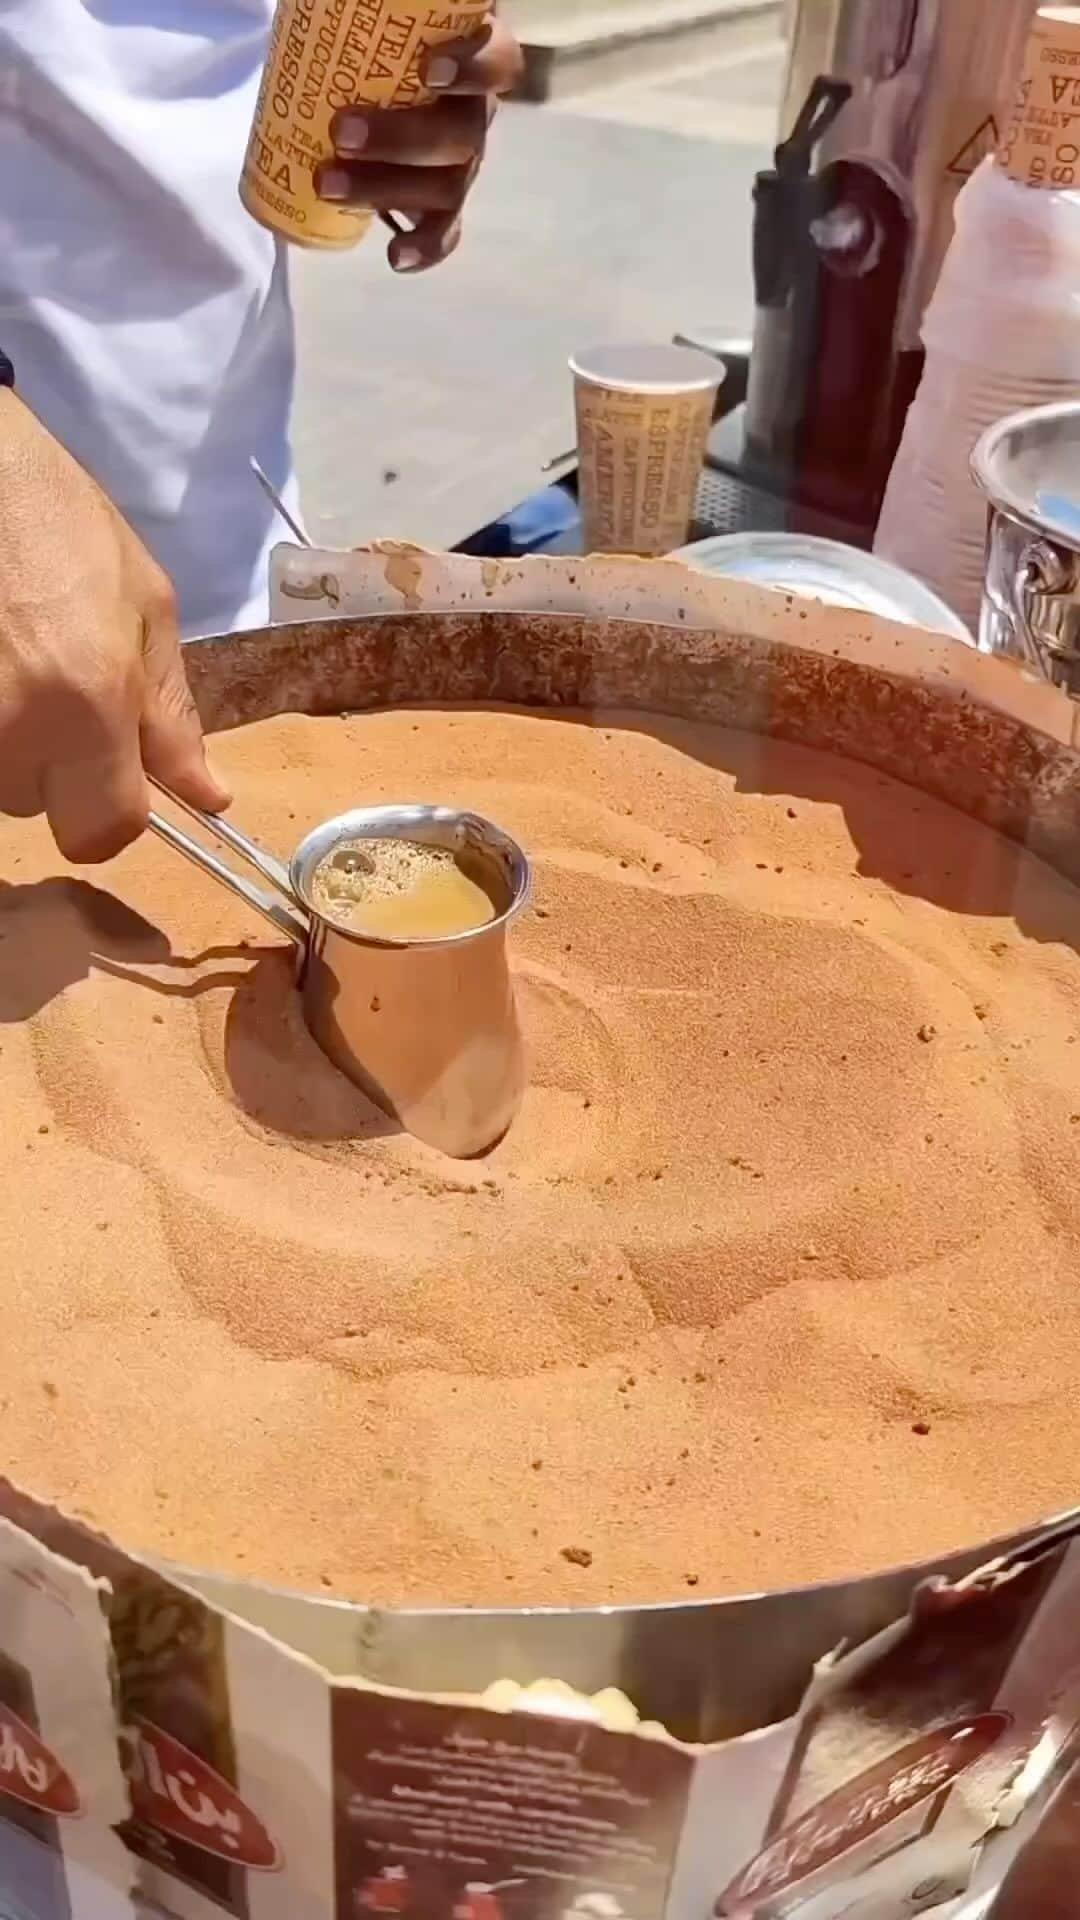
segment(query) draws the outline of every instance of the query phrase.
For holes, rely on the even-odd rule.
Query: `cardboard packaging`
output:
[[[814,1920],[900,1920],[997,1881],[1011,1857],[998,1841],[1025,1814],[1032,1846],[1041,1829],[1034,1817],[1077,1754],[1080,1713],[1080,1545],[1072,1529],[958,1582],[924,1585],[905,1621],[821,1664],[797,1719],[705,1747],[677,1741],[658,1726],[639,1724],[625,1701],[587,1700],[555,1684],[468,1697],[409,1694],[341,1674],[1,1483],[0,1632],[0,1887],[16,1920],[133,1920],[135,1898],[184,1920],[362,1920],[369,1913],[442,1920]]]

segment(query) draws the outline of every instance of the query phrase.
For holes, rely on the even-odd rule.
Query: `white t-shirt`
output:
[[[0,345],[15,363],[18,390],[50,429],[96,477],[174,580],[186,634],[254,624],[265,618],[268,550],[281,534],[247,464],[254,453],[277,486],[293,497],[288,439],[293,373],[293,343],[284,249],[241,208],[237,184],[266,45],[273,0],[0,0]]]

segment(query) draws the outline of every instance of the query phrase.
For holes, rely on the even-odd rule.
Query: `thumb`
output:
[[[228,806],[232,795],[208,764],[198,712],[187,681],[175,619],[170,611],[147,624],[143,643],[144,687],[140,731],[141,754],[144,770],[189,803],[209,812],[219,812]]]

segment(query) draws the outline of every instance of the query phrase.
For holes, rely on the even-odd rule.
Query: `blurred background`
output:
[[[385,234],[378,226],[352,254],[291,253],[300,340],[296,438],[308,531],[319,542],[344,546],[386,534],[440,547],[454,544],[544,483],[543,465],[572,446],[574,435],[567,354],[600,341],[671,338],[679,329],[748,332],[751,320],[750,233],[752,176],[770,158],[791,0],[503,0],[527,54],[526,99],[504,104],[493,127],[487,163],[468,205],[463,246],[446,265],[419,279],[393,277],[383,261]]]

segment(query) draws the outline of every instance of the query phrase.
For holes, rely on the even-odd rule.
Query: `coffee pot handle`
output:
[[[169,846],[251,907],[302,949],[307,947],[309,924],[292,888],[289,871],[277,857],[244,835],[225,818],[204,812],[187,802],[149,775],[150,783],[208,833],[261,875],[275,891],[271,894],[231,868],[210,849],[201,844],[165,816],[151,809],[147,826]]]

